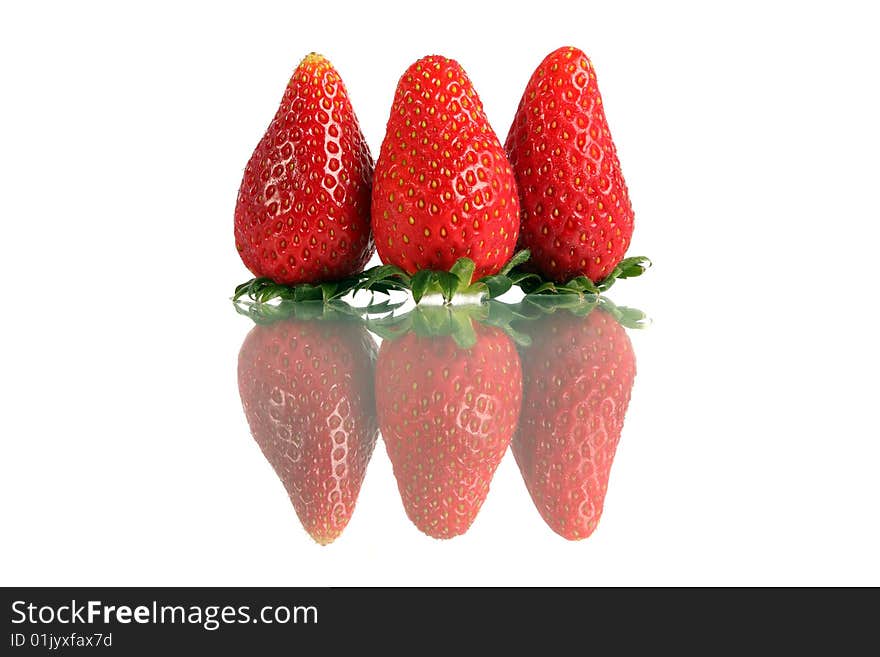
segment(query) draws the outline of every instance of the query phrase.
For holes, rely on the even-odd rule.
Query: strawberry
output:
[[[373,364],[376,352],[375,343],[363,327],[348,321],[286,319],[269,324],[254,326],[240,349],[238,368],[239,389],[246,417],[255,440],[283,483],[303,527],[319,544],[326,545],[339,537],[351,517],[377,437],[373,389]]]
[[[584,539],[593,533],[601,516],[611,467],[622,429],[636,370],[634,353],[625,330],[608,311],[597,308],[584,318],[560,311],[535,321],[528,329],[532,339],[532,346],[522,351],[523,380],[523,407],[519,429],[512,443],[513,453],[531,497],[540,514],[553,531],[570,540]]]
[[[377,410],[380,427],[407,515],[422,532],[434,538],[450,538],[468,531],[487,496],[491,479],[508,446],[519,416],[522,388],[519,358],[511,339],[496,327],[477,324],[471,334],[470,346],[450,335],[421,335],[412,332],[383,342],[379,352],[376,373]],[[421,313],[461,312],[437,307],[414,312]]]
[[[596,284],[607,277],[624,256],[632,237],[634,215],[616,151],[606,120],[593,66],[584,53],[576,48],[564,47],[549,54],[533,74],[526,87],[505,144],[519,187],[522,211],[520,245],[531,250],[529,268],[556,282],[564,283],[578,276],[586,276]]]
[[[372,159],[341,78],[329,61],[320,55],[312,53],[304,58],[291,77],[277,113],[247,164],[238,196],[235,213],[235,239],[237,249],[245,265],[256,277],[266,277],[283,284],[315,283],[342,278],[361,271],[375,249],[370,232],[369,206],[372,175]]]
[[[382,263],[396,265],[411,275],[419,270],[448,270],[459,257],[469,257],[476,263],[475,278],[497,273],[514,252],[519,230],[519,202],[510,165],[497,137],[489,124],[480,100],[464,70],[456,61],[439,56],[427,56],[410,66],[399,81],[376,168],[372,199],[372,226]]]

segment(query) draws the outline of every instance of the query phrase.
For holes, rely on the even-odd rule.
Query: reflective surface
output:
[[[729,300],[704,296],[701,304],[654,289],[655,307],[622,285],[614,300],[649,310],[654,321],[646,331],[614,329],[598,308],[584,318],[558,311],[524,319],[495,316],[447,327],[448,334],[434,337],[394,322],[369,326],[306,315],[258,326],[231,311],[228,301],[195,304],[199,312],[135,312],[83,323],[35,317],[15,322],[3,347],[8,371],[0,483],[7,540],[1,545],[8,583],[301,585],[390,584],[778,584],[859,582],[878,578],[877,464],[880,453],[873,410],[872,353],[862,338],[871,330],[826,313],[795,323],[781,315],[774,297],[733,311]],[[516,360],[522,373],[517,432],[500,431],[516,392]],[[484,439],[510,443],[497,464],[495,448],[466,451]],[[388,436],[413,449],[388,454]],[[624,411],[632,356],[638,369]],[[462,387],[441,385],[445,366]],[[425,417],[446,422],[423,435]],[[663,279],[640,280],[649,290]],[[390,366],[377,387],[382,362]]]
[[[373,322],[364,308],[357,315],[312,304],[284,304],[268,316],[260,316],[261,305],[249,309],[259,322],[248,334],[239,352],[238,379],[243,408],[253,437],[284,486],[303,527],[319,544],[332,543],[342,532],[352,516],[379,427],[406,516],[424,534],[441,540],[467,533],[489,494],[492,478],[510,446],[534,505],[551,530],[572,541],[591,536],[601,516],[611,470],[635,376],[635,356],[619,310],[606,300],[565,308],[524,303],[510,306],[494,302],[480,308],[419,307],[401,315],[386,315]],[[378,354],[368,328],[385,337]]]

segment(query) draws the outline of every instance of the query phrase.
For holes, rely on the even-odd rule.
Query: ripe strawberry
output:
[[[512,444],[513,452],[530,495],[540,514],[553,531],[570,540],[586,538],[595,530],[602,512],[611,467],[623,425],[636,370],[634,353],[624,328],[606,311],[596,308],[586,318],[560,312],[538,319],[529,328],[533,345],[522,352],[524,388],[521,422]]]
[[[532,251],[528,267],[561,284],[583,274],[596,283],[608,276],[623,257],[631,241],[634,215],[616,151],[607,123],[592,64],[583,52],[575,48],[565,46],[548,55],[529,80],[505,144],[519,186],[522,210],[520,245]]]
[[[376,353],[375,343],[366,331],[355,323],[344,321],[287,319],[272,324],[255,326],[245,339],[239,355],[238,374],[239,389],[246,417],[253,436],[285,487],[301,523],[313,539],[324,546],[336,539],[350,520],[377,437],[373,389],[373,364]]]
[[[491,479],[508,446],[518,420],[522,393],[521,369],[517,352],[511,340],[497,327],[475,325],[475,344],[469,348],[459,346],[452,336],[429,336],[412,333],[384,342],[380,348],[376,372],[377,411],[381,430],[407,515],[422,532],[434,538],[450,538],[468,531],[487,496]]]
[[[374,250],[370,229],[369,209],[372,174],[372,159],[340,76],[326,58],[313,53],[304,58],[291,77],[277,113],[247,164],[238,196],[235,214],[235,242],[243,262],[254,275],[285,284],[312,283],[339,279],[362,270]]]
[[[439,56],[427,56],[415,63],[404,73],[399,82],[376,168],[372,200],[372,225],[380,258],[384,263],[396,265],[411,274],[423,269],[446,270],[460,257],[469,257],[476,263],[475,278],[496,273],[513,254],[519,230],[519,202],[510,165],[497,137],[489,124],[481,103],[467,75],[456,61]]]

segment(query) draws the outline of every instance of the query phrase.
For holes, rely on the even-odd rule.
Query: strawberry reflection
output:
[[[542,518],[553,531],[569,540],[584,539],[593,533],[601,517],[612,464],[620,437],[636,371],[635,355],[623,324],[639,325],[644,317],[639,311],[616,307],[602,299],[594,305],[582,304],[568,310],[557,308],[552,313],[538,312],[536,318],[520,327],[531,337],[531,345],[521,350],[523,373],[523,406],[518,431],[512,442],[512,450],[531,497]]]
[[[490,483],[516,429],[522,397],[521,367],[513,340],[500,328],[487,324],[491,310],[499,308],[497,304],[472,308],[421,307],[386,324],[377,323],[372,326],[385,337],[379,353],[376,371],[377,411],[381,430],[407,516],[419,530],[432,537],[446,539],[465,533],[473,523],[489,491]]]
[[[251,315],[262,322],[250,331],[241,348],[238,361],[238,383],[245,414],[253,437],[285,487],[303,527],[319,544],[329,544],[340,535],[350,520],[377,437],[373,388],[373,376],[376,348],[374,341],[361,323],[318,305],[306,303],[275,312],[280,319]]]

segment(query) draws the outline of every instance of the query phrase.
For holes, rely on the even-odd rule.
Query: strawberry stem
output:
[[[651,266],[651,262],[647,257],[637,256],[624,259],[616,266],[609,275],[597,283],[584,276],[578,276],[565,283],[560,283],[545,279],[537,273],[522,271],[514,268],[508,275],[513,284],[518,286],[528,295],[574,295],[580,297],[587,295],[598,295],[608,290],[617,279],[633,278],[639,276]]]
[[[236,302],[246,297],[256,303],[266,303],[274,300],[285,301],[319,301],[329,303],[362,290],[388,295],[392,291],[410,291],[417,305],[424,299],[439,295],[445,305],[451,304],[456,297],[464,301],[471,300],[477,303],[499,297],[517,285],[528,296],[597,296],[609,289],[616,280],[640,276],[652,264],[648,258],[641,256],[626,258],[619,263],[606,278],[596,283],[585,276],[578,276],[563,284],[545,279],[537,273],[523,271],[518,268],[529,260],[530,252],[526,249],[518,252],[495,274],[472,281],[476,266],[471,258],[460,258],[447,270],[421,270],[411,275],[395,265],[379,265],[340,280],[313,284],[283,285],[264,277],[255,278],[236,287],[232,299]]]

